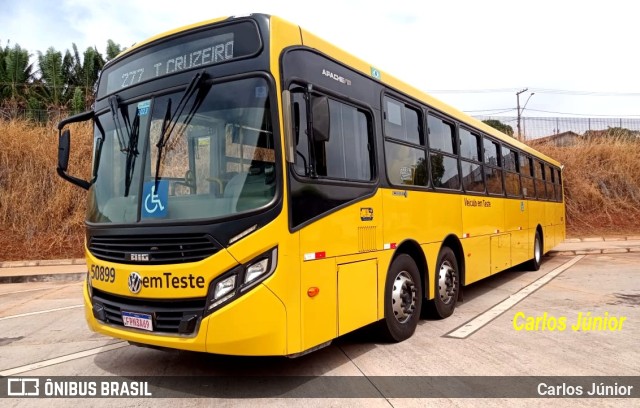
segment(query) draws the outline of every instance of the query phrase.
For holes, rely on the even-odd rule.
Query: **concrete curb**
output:
[[[76,258],[74,259],[65,259],[43,260],[12,261],[8,261],[0,262],[0,268],[17,268],[22,267],[45,266],[74,265],[79,265],[86,264],[86,260],[82,258]]]
[[[597,249],[599,248],[592,249],[570,250],[552,250],[547,253],[546,256],[554,257],[555,256],[567,256],[584,255],[607,254],[616,254],[634,252],[640,252],[640,248],[636,247],[630,248],[619,248]]]
[[[0,276],[0,284],[15,283],[51,282],[61,282],[82,281],[88,275],[85,273],[70,272],[70,273],[43,274],[31,275],[5,276]]]

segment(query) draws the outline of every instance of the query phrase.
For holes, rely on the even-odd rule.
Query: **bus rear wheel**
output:
[[[427,315],[434,318],[443,319],[454,313],[460,289],[460,273],[456,256],[452,250],[448,247],[443,247],[439,253],[435,275],[435,297],[427,303]]]
[[[527,263],[527,269],[534,271],[538,271],[540,268],[543,248],[542,250],[542,240],[539,231],[536,231],[534,242],[533,258]]]
[[[385,302],[384,309],[384,319],[379,322],[382,336],[387,340],[393,342],[400,342],[412,336],[419,320],[422,301],[422,291],[420,275],[415,262],[409,255],[401,254],[392,261],[387,274],[384,297]]]

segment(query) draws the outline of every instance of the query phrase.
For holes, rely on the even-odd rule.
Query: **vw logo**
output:
[[[142,286],[142,279],[140,275],[136,272],[131,272],[128,279],[128,285],[129,289],[132,293],[137,294],[140,290]]]

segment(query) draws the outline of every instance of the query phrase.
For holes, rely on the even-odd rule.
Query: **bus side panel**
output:
[[[486,235],[482,236],[472,237],[461,240],[465,258],[465,280],[462,284],[467,285],[489,276],[491,274],[490,265],[490,236]]]
[[[342,335],[364,326],[377,320],[377,304],[378,300],[377,291],[377,260],[371,259],[369,260],[338,265],[338,335]]]
[[[554,225],[555,213],[555,203],[551,202],[544,202],[545,212],[545,218],[544,216],[545,224],[543,227],[545,237],[544,242],[544,251],[545,253],[552,249],[558,242],[556,242],[556,237]]]
[[[505,212],[504,200],[496,198],[477,196],[461,196],[462,216],[462,233],[467,235],[472,238],[479,236],[496,234],[496,231],[505,231],[505,219],[504,210]]]
[[[529,216],[528,209],[529,205],[525,200],[505,200],[505,231],[511,233],[511,239],[510,243],[511,249],[511,262],[510,266],[517,265],[526,261],[531,258],[532,251],[529,250],[529,235],[528,230]]]
[[[303,343],[302,351],[336,337],[338,328],[337,311],[339,306],[338,297],[344,297],[341,289],[338,293],[338,271],[336,259],[342,263],[355,263],[375,257],[371,254],[383,249],[382,234],[382,198],[379,189],[377,195],[357,202],[322,216],[300,230],[300,262],[302,262],[302,283],[299,296],[302,300],[302,312],[301,319]],[[356,291],[345,280],[346,292],[353,296],[355,302],[374,303],[370,310],[373,320],[377,320],[378,283],[374,273],[373,279]],[[315,300],[308,297],[308,290],[313,287],[320,288]],[[337,188],[333,193],[340,194]]]
[[[301,303],[302,309],[301,313],[302,347],[300,351],[305,350],[331,340],[337,336],[337,286],[335,258],[315,260],[302,262],[301,293]],[[309,291],[314,288],[318,288],[318,292],[315,296],[311,296]]]
[[[433,242],[442,242],[448,235],[453,234],[460,237],[462,229],[461,202],[459,195],[449,194],[441,194],[430,192],[409,191],[398,189],[384,190],[383,196],[384,216],[384,242],[399,244],[408,239],[413,239],[421,244]]]
[[[530,242],[530,247],[533,248],[533,241],[535,237],[535,230],[538,225],[542,226],[544,234],[545,220],[545,202],[533,200],[528,201],[529,209],[529,225],[531,241]]]
[[[556,217],[558,221],[558,225],[556,226],[556,230],[557,244],[561,243],[566,239],[565,224],[565,206],[563,202],[555,204]]]

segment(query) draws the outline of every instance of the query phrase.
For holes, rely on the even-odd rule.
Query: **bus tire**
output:
[[[537,229],[536,232],[534,242],[534,246],[533,257],[526,265],[528,270],[537,271],[540,269],[541,262],[542,256],[542,241],[540,233]]]
[[[452,315],[455,309],[460,289],[460,272],[456,256],[450,247],[443,247],[438,256],[436,269],[434,274],[435,280],[435,297],[427,303],[427,316],[438,319],[443,319]]]
[[[392,262],[387,273],[384,296],[384,319],[379,322],[381,333],[385,340],[392,342],[400,342],[412,336],[419,320],[422,302],[422,291],[420,275],[415,261],[408,254],[399,254]]]

